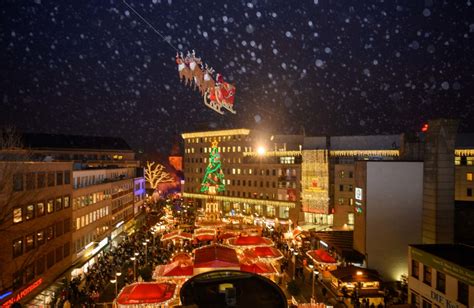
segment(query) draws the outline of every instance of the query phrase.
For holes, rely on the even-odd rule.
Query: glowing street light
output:
[[[261,146],[260,145],[257,149],[257,154],[260,156],[264,156],[266,152],[266,151],[265,147]]]

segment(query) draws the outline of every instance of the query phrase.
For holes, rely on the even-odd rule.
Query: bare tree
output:
[[[145,171],[145,178],[153,189],[157,189],[158,185],[162,183],[164,183],[173,182],[174,180],[173,176],[166,171],[165,166],[162,165],[154,162],[148,162],[147,160]]]

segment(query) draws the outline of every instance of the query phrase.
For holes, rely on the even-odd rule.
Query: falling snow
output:
[[[206,124],[214,128],[252,127],[259,129],[275,129],[282,133],[296,133],[303,127],[308,134],[393,133],[416,129],[427,119],[443,116],[462,118],[461,129],[473,129],[471,120],[474,116],[472,62],[474,25],[471,15],[472,0],[447,2],[426,0],[420,2],[360,1],[229,1],[224,3],[214,0],[203,2],[191,0],[176,1],[166,0],[137,1],[132,4],[163,36],[157,34],[121,1],[80,2],[76,3],[34,0],[6,2],[0,11],[2,76],[0,80],[2,92],[0,122],[17,124],[23,130],[59,133],[121,135],[136,148],[152,147],[165,151],[181,132],[194,130]],[[221,116],[205,107],[199,94],[179,82],[174,58],[176,49],[184,53],[192,50],[237,88],[235,106],[238,114]]]

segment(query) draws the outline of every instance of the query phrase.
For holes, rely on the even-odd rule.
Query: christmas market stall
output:
[[[143,282],[139,283],[133,283],[123,288],[114,302],[114,307],[123,308],[157,308],[166,307],[175,300],[177,301],[175,296],[176,284],[168,283],[154,283]]]

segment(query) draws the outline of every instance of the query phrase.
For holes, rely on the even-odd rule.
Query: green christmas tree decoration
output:
[[[211,149],[209,159],[209,163],[206,168],[204,177],[203,178],[200,191],[203,193],[213,194],[225,191],[224,174],[221,168],[220,153],[219,155],[217,144],[218,146],[218,141],[213,141]]]

